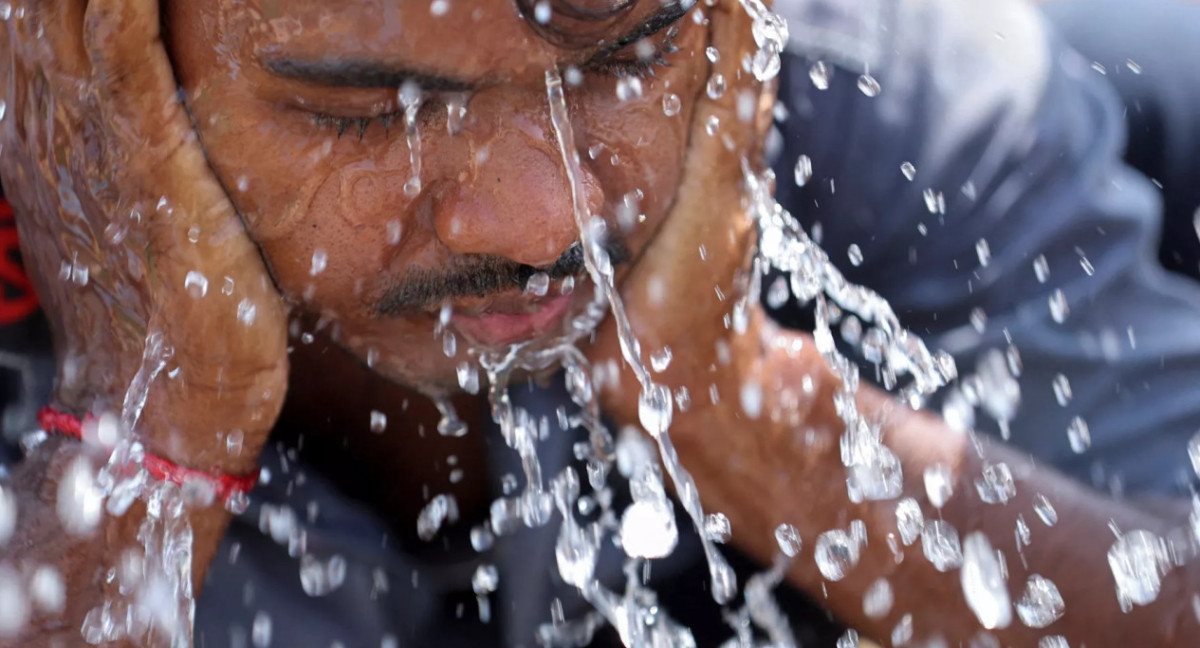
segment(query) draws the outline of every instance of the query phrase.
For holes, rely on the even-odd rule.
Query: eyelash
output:
[[[656,76],[655,71],[656,67],[666,68],[672,66],[666,57],[679,51],[679,47],[674,43],[678,33],[678,27],[672,27],[668,30],[662,45],[648,58],[637,57],[631,60],[610,60],[594,65],[590,69],[599,73],[619,78],[634,76],[642,80]]]
[[[672,66],[666,57],[679,51],[675,41],[678,31],[678,27],[672,27],[668,31],[662,45],[648,58],[639,57],[629,60],[608,60],[588,67],[589,71],[617,78],[635,77],[642,79],[656,77],[655,68],[666,68]],[[375,122],[382,124],[386,133],[395,122],[403,122],[403,110],[368,117],[345,117],[315,112],[311,114],[317,128],[336,130],[339,139],[348,131],[357,130],[360,142],[370,125]],[[425,111],[430,107],[441,104],[435,99],[431,99],[421,104],[419,121],[429,114]]]
[[[386,133],[395,122],[403,122],[403,111],[396,111],[369,117],[344,117],[321,113],[312,113],[313,121],[318,128],[327,129],[335,129],[339,139],[348,131],[356,129],[360,142],[371,123],[377,122],[383,125]]]

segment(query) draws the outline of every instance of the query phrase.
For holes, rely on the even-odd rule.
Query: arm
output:
[[[788,575],[791,582],[827,605],[840,621],[885,644],[903,615],[912,614],[916,640],[941,636],[950,646],[968,643],[982,629],[975,615],[966,607],[958,569],[939,573],[923,555],[921,542],[901,548],[903,559],[898,563],[887,538],[897,536],[896,500],[852,504],[846,495],[845,470],[838,455],[837,436],[842,428],[831,404],[836,382],[820,362],[804,362],[776,350],[779,337],[792,335],[761,319],[746,336],[770,340],[756,351],[740,348],[747,361],[732,375],[751,380],[798,384],[805,374],[816,378],[817,389],[799,407],[808,410],[805,427],[817,433],[806,437],[785,422],[774,422],[770,413],[795,411],[797,405],[780,400],[781,390],[765,388],[764,416],[752,422],[733,405],[690,411],[674,437],[683,463],[690,468],[708,508],[726,513],[732,523],[734,543],[767,564],[778,551],[772,533],[779,523],[793,523],[803,535],[805,547]],[[1007,588],[1013,602],[1022,595],[1028,575],[1039,574],[1055,582],[1065,602],[1065,615],[1045,629],[1028,629],[1015,615],[1009,627],[994,632],[1001,645],[1034,646],[1043,635],[1063,635],[1072,646],[1186,646],[1200,629],[1191,608],[1192,594],[1200,589],[1200,574],[1194,562],[1172,569],[1163,580],[1162,591],[1152,604],[1121,613],[1106,555],[1115,541],[1110,523],[1124,531],[1143,529],[1162,536],[1186,523],[1186,505],[1176,515],[1153,513],[1097,494],[1011,448],[985,441],[977,449],[968,436],[950,430],[935,416],[909,410],[875,388],[862,387],[857,403],[868,420],[884,421],[884,442],[900,458],[904,476],[904,494],[920,501],[926,520],[940,517],[926,498],[922,478],[925,468],[939,463],[952,469],[954,493],[939,515],[963,537],[980,530],[1003,556],[1008,569]],[[846,527],[853,518],[865,521],[869,537],[858,564],[840,582],[825,581],[816,570],[812,550],[820,532]],[[1015,496],[1003,505],[981,502],[975,486],[984,462],[1005,462],[1015,474]],[[871,618],[863,613],[863,594],[879,577],[889,580],[896,602],[883,618]],[[737,432],[720,444],[706,443],[683,427],[701,423]],[[1057,524],[1048,528],[1035,514],[1034,499],[1043,494],[1057,511]],[[1018,515],[1031,528],[1032,542],[1017,552],[1015,536]],[[722,393],[736,393],[733,377]]]
[[[28,623],[17,636],[0,638],[0,646],[76,645],[81,641],[81,632],[90,611],[103,606],[106,600],[127,605],[129,600],[120,593],[120,580],[107,581],[106,573],[121,566],[125,555],[145,555],[138,533],[146,519],[145,501],[137,500],[123,516],[104,514],[93,531],[82,535],[67,533],[59,517],[57,503],[62,479],[73,462],[84,456],[97,467],[106,457],[76,441],[56,436],[42,443],[14,469],[5,488],[16,496],[17,527],[14,535],[0,551],[2,558],[24,571],[49,566],[61,579],[66,596],[63,610],[57,611],[34,604]],[[204,507],[195,506],[185,509],[184,517],[192,531],[190,588],[197,593],[230,517],[219,501]],[[136,642],[106,645],[143,645]],[[140,586],[141,582],[134,581],[126,586]]]
[[[194,470],[235,475],[250,474],[280,409],[287,385],[286,320],[283,304],[239,218],[207,164],[182,105],[161,39],[157,0],[35,2],[26,15],[0,24],[0,52],[14,64],[0,67],[0,87],[8,88],[9,115],[0,125],[0,172],[17,215],[24,261],[49,320],[57,359],[54,405],[67,412],[119,413],[148,453]],[[167,645],[175,629],[190,638],[191,604],[228,519],[220,503],[184,505],[175,516],[167,506],[156,520],[146,514],[155,494],[146,491],[123,513],[111,514],[97,493],[91,500],[95,526],[72,535],[59,520],[58,497],[73,492],[67,468],[86,453],[91,477],[111,453],[54,437],[27,456],[2,486],[17,498],[16,534],[0,548],[0,562],[31,570],[44,564],[56,569],[65,584],[66,610],[36,616],[16,638],[0,637],[0,645],[77,645],[89,611],[111,601],[119,633],[140,645]],[[136,606],[134,628],[125,628],[123,609]],[[180,540],[173,548],[160,544],[168,531]],[[42,121],[45,105],[54,105],[51,125]],[[214,233],[191,244],[188,231]],[[140,569],[128,569],[130,558],[146,558]],[[232,434],[241,434],[241,443],[226,443]]]

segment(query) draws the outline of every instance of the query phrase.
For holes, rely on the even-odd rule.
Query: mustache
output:
[[[371,306],[372,313],[379,318],[398,317],[435,310],[445,301],[457,298],[480,298],[515,288],[523,289],[532,275],[541,272],[555,280],[582,274],[586,269],[582,244],[576,241],[552,265],[541,268],[512,261],[503,257],[491,255],[473,255],[457,257],[448,268],[411,270],[399,277],[389,280],[382,295]],[[611,236],[603,245],[613,266],[629,261],[630,252],[622,240]]]

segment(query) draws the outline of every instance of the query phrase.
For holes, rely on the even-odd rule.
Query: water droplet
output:
[[[924,483],[927,497],[932,506],[940,510],[953,494],[954,484],[950,469],[945,464],[935,464],[926,468],[924,472]]]
[[[0,483],[0,546],[4,546],[8,542],[16,528],[18,510],[16,497],[10,489],[7,489]]]
[[[593,577],[599,548],[594,536],[575,524],[563,524],[560,529],[555,552],[558,571],[564,582],[579,588],[585,588]]]
[[[1200,432],[1197,432],[1189,441],[1187,445],[1187,450],[1193,470],[1198,477],[1200,477]]]
[[[870,585],[863,595],[863,611],[871,619],[880,619],[886,616],[890,611],[894,602],[893,590],[886,579],[880,578]]]
[[[1117,597],[1123,611],[1130,611],[1134,605],[1148,605],[1156,600],[1161,589],[1162,577],[1166,572],[1170,563],[1165,543],[1162,539],[1149,531],[1135,530],[1120,537],[1108,551],[1108,561],[1115,580]]]
[[[94,531],[100,520],[104,495],[96,480],[96,472],[86,457],[80,456],[75,459],[66,470],[58,486],[57,509],[58,516],[68,534],[79,536],[87,535]]]
[[[621,518],[620,535],[622,546],[629,557],[652,558],[663,558],[673,551],[678,541],[678,533],[673,512],[665,498],[660,500],[645,500],[637,501],[627,507]]]
[[[811,159],[806,155],[800,155],[797,160],[794,170],[794,180],[797,187],[804,187],[812,179],[812,166]]]
[[[716,115],[710,115],[705,122],[705,133],[710,136],[715,136],[719,129],[720,123],[720,118]]]
[[[836,640],[836,648],[860,648],[860,645],[858,633],[852,629],[848,629]]]
[[[321,248],[317,248],[312,255],[310,270],[310,276],[317,276],[326,270],[328,258],[326,251]]]
[[[980,497],[985,503],[996,504],[1005,503],[1015,496],[1016,492],[1015,484],[1010,469],[1006,463],[1000,462],[998,463],[987,463],[983,466],[981,479],[976,480],[976,487]]]
[[[387,427],[387,415],[381,411],[375,410],[371,410],[369,427],[370,431],[378,434],[384,432]]]
[[[859,90],[865,95],[869,97],[875,97],[881,92],[881,86],[875,78],[868,74],[864,74],[859,77],[857,85]]]
[[[233,457],[240,456],[244,445],[244,434],[242,430],[234,430],[225,435],[225,445],[227,453]]]
[[[911,641],[914,632],[913,623],[913,618],[911,614],[905,614],[893,629],[891,634],[891,638],[893,646],[902,646]]]
[[[669,366],[672,360],[672,353],[669,346],[665,346],[659,351],[651,354],[650,359],[651,367],[656,373],[660,373],[666,370]]]
[[[472,589],[476,595],[482,595],[495,592],[498,587],[499,576],[497,568],[493,565],[489,564],[480,564],[476,569],[471,579]]]
[[[1095,268],[1087,257],[1080,257],[1080,263],[1081,267],[1087,276],[1093,276],[1095,273]]]
[[[723,96],[726,90],[726,82],[723,75],[717,73],[712,75],[707,84],[706,89],[707,96],[712,100],[716,100]]]
[[[704,533],[706,537],[714,542],[722,543],[726,543],[731,535],[731,526],[727,516],[718,512],[710,514],[705,517],[704,529]]]
[[[917,171],[916,167],[910,162],[906,161],[901,164],[901,172],[908,181],[912,181],[915,179]]]
[[[208,288],[208,279],[200,272],[194,270],[188,272],[185,278],[184,287],[188,294],[193,298],[197,299],[202,298],[207,294]]]
[[[847,251],[848,256],[851,264],[856,267],[861,265],[864,259],[861,250],[857,244],[850,244]]]
[[[763,404],[763,393],[761,385],[753,381],[746,381],[741,386],[739,393],[742,411],[749,419],[753,420],[757,419],[761,416]]]
[[[818,61],[809,69],[809,76],[812,83],[815,88],[822,91],[828,90],[830,86],[830,71],[827,65],[822,61]]]
[[[777,76],[781,67],[780,52],[783,48],[775,43],[768,43],[756,51],[751,58],[751,72],[757,81],[764,82],[769,81]]]
[[[548,292],[550,281],[549,275],[543,272],[537,272],[530,276],[523,291],[527,294],[531,294],[537,296],[545,296]]]
[[[23,590],[20,573],[15,569],[6,563],[1,563],[0,568],[0,638],[9,638],[16,637],[26,623],[30,613],[29,606]]]
[[[494,542],[494,536],[486,525],[480,525],[472,528],[470,532],[470,541],[473,549],[478,552],[482,552],[486,551],[492,547]]]
[[[1049,297],[1049,307],[1052,319],[1059,324],[1063,323],[1069,314],[1069,306],[1064,292],[1060,289],[1056,289]]]
[[[347,567],[345,559],[340,555],[334,555],[326,561],[322,561],[310,554],[306,554],[301,557],[300,564],[300,578],[303,591],[310,597],[317,597],[324,596],[336,590],[344,583]]]
[[[647,432],[656,438],[669,428],[673,417],[671,393],[667,387],[657,384],[648,384],[640,394],[638,411],[640,423]]]
[[[1087,450],[1091,444],[1091,438],[1089,429],[1087,424],[1080,416],[1076,416],[1071,419],[1067,429],[1070,446],[1073,451],[1077,454],[1081,454]]]
[[[7,2],[0,2],[0,19],[5,20],[9,20],[12,15],[12,7],[11,3]]]
[[[928,188],[923,191],[923,197],[927,210],[932,214],[939,215],[945,213],[945,199],[944,194],[931,188]]]
[[[3,120],[6,114],[7,109],[7,105],[4,100],[0,99],[0,121],[4,121]]]
[[[942,520],[932,520],[925,523],[921,535],[922,547],[925,558],[939,571],[945,572],[961,566],[963,557],[958,533],[952,525]]]
[[[663,95],[662,102],[663,114],[669,117],[677,115],[681,112],[682,104],[680,97],[673,93],[667,93]]]
[[[1070,401],[1072,397],[1072,391],[1070,383],[1066,376],[1062,374],[1056,374],[1053,380],[1053,390],[1056,400],[1060,406],[1066,406]]]
[[[552,18],[552,8],[549,0],[540,0],[535,4],[534,11],[534,17],[537,22],[542,25],[549,24]]]
[[[802,540],[797,529],[792,525],[784,523],[776,527],[775,532],[775,539],[782,553],[789,558],[794,558],[800,553],[802,546]]]
[[[1128,58],[1125,63],[1127,68],[1134,74],[1142,74],[1143,68],[1139,64]]]
[[[1034,503],[1035,512],[1046,526],[1051,527],[1055,525],[1058,519],[1056,511],[1048,499],[1040,493],[1035,496]]]
[[[639,78],[632,76],[628,76],[618,80],[616,88],[616,94],[619,101],[624,102],[638,98],[642,96],[643,90],[641,82]]]
[[[272,631],[272,621],[270,616],[264,611],[259,611],[256,614],[252,623],[251,636],[252,642],[255,648],[267,648],[271,645]]]
[[[1037,574],[1030,576],[1026,584],[1024,592],[1016,603],[1017,614],[1023,624],[1033,628],[1045,628],[1063,616],[1065,609],[1065,603],[1056,585],[1051,580]]]
[[[444,522],[455,522],[458,518],[458,509],[457,502],[453,495],[447,494],[439,494],[432,498],[419,513],[417,521],[417,529],[419,538],[428,542],[434,538]]]
[[[430,5],[430,14],[436,17],[440,17],[446,14],[449,9],[449,2],[446,0],[433,0]]]
[[[385,232],[386,242],[390,245],[395,245],[400,242],[402,234],[402,223],[398,220],[390,220],[385,227]]]
[[[244,298],[239,303],[237,309],[237,318],[243,325],[248,326],[252,325],[256,318],[256,305],[248,298]]]
[[[31,579],[29,589],[31,601],[37,609],[44,613],[53,615],[61,613],[65,608],[66,591],[64,582],[60,573],[55,567],[48,565],[41,565],[34,572]]]
[[[981,239],[976,242],[975,248],[980,267],[986,267],[989,265],[991,258],[991,254],[990,247],[986,239]]]
[[[896,506],[897,528],[904,546],[908,546],[914,543],[921,535],[924,524],[923,514],[917,501],[913,498],[906,498],[899,501]]]
[[[456,337],[450,330],[443,333],[442,339],[444,356],[451,359],[457,355],[457,342]]]
[[[843,579],[851,568],[857,565],[860,555],[859,541],[844,530],[834,529],[820,534],[817,539],[814,551],[814,559],[820,572],[825,579],[832,581],[839,581]]]
[[[456,368],[456,372],[458,383],[461,389],[470,394],[478,394],[480,385],[479,373],[475,365],[465,361],[458,364]]]
[[[1049,277],[1049,272],[1048,261],[1044,255],[1040,255],[1034,260],[1033,265],[1035,275],[1039,283],[1045,283]]]
[[[990,630],[1008,627],[1012,620],[1012,607],[1003,572],[995,550],[985,535],[980,532],[974,532],[967,535],[963,543],[963,563],[960,575],[960,579],[966,601],[983,627]]]
[[[1038,643],[1038,648],[1070,648],[1069,644],[1063,635],[1051,635],[1050,636],[1042,637]]]
[[[977,307],[972,309],[969,315],[969,321],[973,329],[982,334],[986,330],[987,320],[986,312],[981,307]]]
[[[785,277],[779,276],[770,285],[767,292],[766,299],[768,307],[772,309],[778,309],[783,307],[787,303],[791,296],[790,288]]]

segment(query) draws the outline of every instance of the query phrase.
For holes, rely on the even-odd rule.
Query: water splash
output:
[[[413,81],[403,83],[397,93],[398,104],[403,108],[403,118],[407,142],[410,153],[411,177],[405,184],[403,190],[405,195],[410,198],[416,197],[422,189],[422,183],[421,179],[422,165],[421,135],[418,127],[417,118],[422,104],[422,93],[420,87]]]
[[[556,69],[546,73],[546,84],[552,124],[570,183],[576,224],[581,234],[586,268],[603,299],[609,304],[618,332],[618,337],[623,358],[632,369],[642,389],[638,416],[657,443],[662,463],[673,482],[682,504],[700,535],[702,545],[709,567],[714,599],[719,603],[727,602],[734,595],[735,579],[732,569],[717,550],[714,543],[703,534],[705,518],[698,492],[689,473],[681,466],[668,432],[672,405],[672,396],[666,387],[655,383],[644,363],[623,304],[613,284],[612,267],[602,243],[596,235],[598,229],[587,206],[577,152],[574,148],[574,138],[561,78]]]

